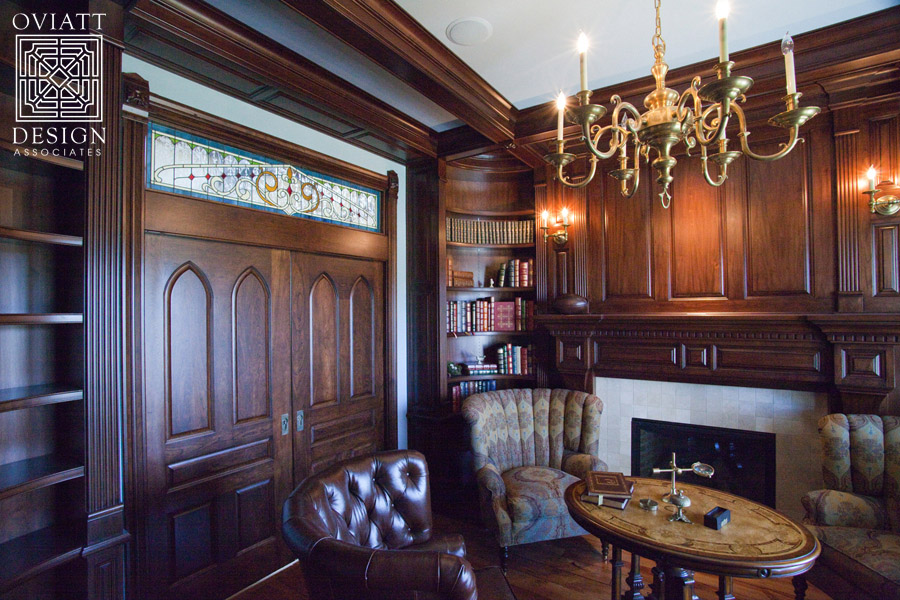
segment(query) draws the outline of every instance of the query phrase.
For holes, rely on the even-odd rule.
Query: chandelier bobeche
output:
[[[719,62],[716,66],[717,79],[701,87],[701,76],[694,77],[689,88],[682,93],[666,87],[668,67],[664,60],[666,46],[661,36],[660,0],[655,0],[656,28],[652,39],[655,61],[651,69],[657,87],[643,99],[646,110],[642,115],[635,106],[615,95],[611,96],[612,111],[610,124],[603,126],[597,123],[608,112],[604,106],[590,103],[591,92],[587,82],[587,38],[582,34],[578,41],[581,91],[576,94],[580,105],[567,109],[565,95],[561,93],[557,101],[558,119],[556,151],[545,156],[546,161],[556,167],[559,180],[568,187],[584,187],[593,180],[599,162],[616,156],[620,167],[608,173],[620,182],[620,192],[627,198],[632,197],[639,186],[639,157],[650,163],[650,150],[656,150],[656,156],[650,164],[657,172],[656,180],[662,187],[659,198],[666,209],[672,200],[669,186],[673,180],[672,171],[677,161],[671,154],[672,148],[683,141],[687,152],[699,145],[702,171],[707,184],[718,187],[726,181],[728,165],[743,154],[755,160],[772,161],[785,157],[796,146],[800,126],[819,112],[819,107],[800,107],[795,77],[792,40],[787,34],[782,42],[786,74],[786,110],[769,119],[769,124],[789,129],[789,138],[775,154],[765,155],[756,154],[748,147],[745,115],[738,102],[742,102],[754,81],[749,77],[730,75],[734,63],[729,61],[726,32],[728,3],[720,0],[716,8],[719,26]],[[576,155],[564,152],[563,117],[581,127],[581,137],[589,152],[590,167],[585,176],[575,182],[562,173],[566,166],[576,159]],[[741,151],[728,150],[727,128],[733,114],[738,118]],[[710,177],[709,160],[717,164],[717,178]],[[605,149],[601,149],[601,141],[608,136],[610,141]]]

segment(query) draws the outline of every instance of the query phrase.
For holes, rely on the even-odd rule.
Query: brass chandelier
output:
[[[720,49],[716,80],[701,86],[701,76],[694,77],[689,88],[682,93],[666,87],[667,65],[664,61],[666,46],[661,34],[660,0],[655,0],[656,26],[652,40],[655,62],[651,70],[656,82],[655,89],[644,98],[645,113],[640,113],[636,107],[615,95],[611,96],[612,111],[610,124],[603,126],[597,123],[608,112],[604,106],[590,103],[591,92],[587,84],[586,61],[587,40],[583,33],[579,39],[581,91],[576,94],[580,105],[567,109],[565,96],[561,93],[557,103],[559,112],[556,151],[545,156],[546,161],[556,167],[559,180],[568,187],[584,187],[594,179],[598,161],[617,157],[619,167],[608,174],[620,182],[620,193],[627,198],[632,197],[639,186],[640,158],[650,163],[657,173],[656,181],[663,187],[659,195],[663,208],[668,208],[672,197],[668,187],[674,179],[672,171],[677,162],[670,152],[680,142],[684,142],[687,154],[699,144],[702,172],[707,184],[718,187],[726,181],[728,165],[743,154],[755,160],[772,161],[785,157],[797,144],[799,128],[820,111],[818,107],[800,107],[801,94],[797,92],[793,60],[793,42],[787,34],[782,42],[786,74],[786,110],[770,118],[769,124],[790,130],[788,139],[775,154],[761,155],[750,150],[747,140],[746,118],[739,104],[754,82],[750,77],[730,75],[734,63],[728,60],[726,27],[728,7],[724,0],[717,5]],[[590,167],[585,176],[575,182],[562,173],[565,167],[576,159],[575,155],[564,151],[563,117],[582,128],[579,141],[584,141],[589,154]],[[728,150],[727,128],[733,115],[737,115],[741,150]],[[716,177],[710,176],[709,160],[717,164]],[[602,150],[601,141],[608,136],[608,146]],[[650,149],[656,152],[655,158],[650,162]]]

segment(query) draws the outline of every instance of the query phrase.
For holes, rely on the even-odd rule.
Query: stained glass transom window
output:
[[[186,195],[298,217],[334,223],[370,231],[381,231],[381,192],[264,157],[151,122],[148,137],[147,166],[148,188]]]

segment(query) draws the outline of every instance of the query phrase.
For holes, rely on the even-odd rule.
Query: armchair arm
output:
[[[509,514],[506,495],[506,487],[500,472],[496,465],[489,459],[484,465],[476,471],[476,479],[478,486],[482,515],[485,525],[494,531],[500,546],[509,546],[512,542],[512,520]]]
[[[854,527],[869,529],[886,529],[888,523],[885,508],[882,502],[878,499],[866,496],[834,490],[817,490],[809,492],[800,499],[806,513],[805,521],[814,525]]]
[[[470,564],[465,558],[436,551],[394,550],[379,550],[358,546],[330,538],[319,541],[311,552],[312,562],[318,570],[324,571],[333,584],[349,592],[394,592],[417,591],[435,593],[443,600],[477,600],[477,595],[474,572]]]
[[[581,479],[585,479],[589,471],[607,471],[608,467],[606,463],[601,460],[597,457],[590,454],[575,452],[568,450],[564,450],[561,466],[563,471]]]

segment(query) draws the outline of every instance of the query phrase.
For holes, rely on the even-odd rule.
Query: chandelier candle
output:
[[[588,81],[587,74],[586,57],[588,46],[588,39],[584,32],[581,32],[578,38],[577,45],[580,61],[580,82],[581,90],[588,90]]]
[[[563,139],[564,117],[566,105],[566,98],[563,92],[561,92],[557,98],[558,119],[557,136],[557,141],[562,141]]]
[[[727,0],[720,0],[716,6],[716,15],[718,20],[719,30],[719,63],[725,63],[729,61],[729,57],[727,39],[727,19],[729,12],[729,4]]]
[[[797,93],[793,51],[794,44],[792,39],[787,32],[781,43],[781,49],[785,59],[786,85],[787,94],[793,94]]]

